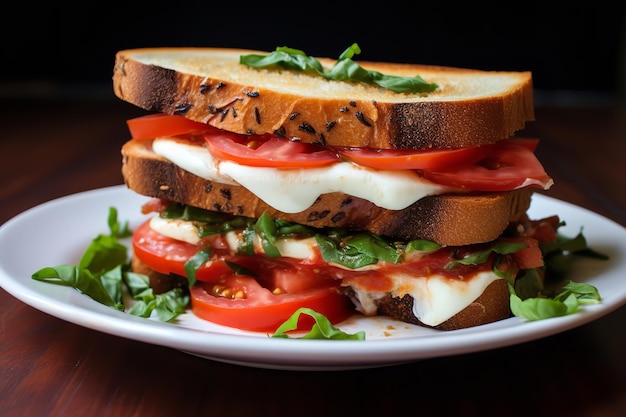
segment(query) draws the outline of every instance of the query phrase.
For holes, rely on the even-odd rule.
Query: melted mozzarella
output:
[[[499,278],[493,272],[481,272],[463,280],[453,279],[437,275],[427,277],[418,277],[406,274],[396,273],[387,275],[393,282],[393,296],[400,297],[406,294],[411,295],[414,300],[413,307],[413,313],[423,324],[435,326],[447,320],[465,308],[481,295],[485,289],[490,283]],[[191,222],[181,220],[165,219],[155,216],[150,220],[150,225],[153,230],[172,238],[194,244],[198,243],[200,239],[195,228]],[[276,244],[282,256],[300,259],[314,259],[317,251],[315,237],[304,239],[279,239]],[[357,282],[352,287],[355,293],[354,300],[357,305],[357,310],[366,315],[376,315],[377,301],[387,293],[377,293],[360,289]],[[226,235],[226,241],[231,251],[236,252],[242,241],[241,233],[232,231]],[[254,243],[256,253],[262,253],[260,242],[257,238]],[[377,269],[374,265],[367,269]]]
[[[441,324],[463,310],[482,294],[488,285],[500,278],[492,272],[481,272],[462,280],[436,275],[425,277],[417,277],[405,274],[387,274],[388,278],[392,279],[394,291],[390,294],[396,297],[401,297],[407,294],[413,298],[413,314],[424,324],[434,326]],[[357,310],[366,315],[375,315],[377,308],[377,300],[383,297],[387,293],[376,293],[364,291],[356,286],[351,286],[355,293],[355,297],[358,302]]]
[[[197,244],[200,240],[197,230],[192,222],[175,219],[164,219],[158,216],[153,216],[150,221],[150,227],[159,233],[174,239],[186,242],[193,244]],[[282,256],[298,259],[314,259],[317,253],[315,249],[316,245],[315,237],[310,237],[303,239],[281,239],[276,241],[276,246]],[[243,243],[243,237],[241,232],[235,231],[230,231],[225,236],[225,240],[230,250],[234,253]],[[258,235],[253,243],[256,253],[262,253],[262,246]]]
[[[230,184],[240,184],[269,205],[282,212],[291,213],[301,212],[309,208],[321,194],[336,192],[342,192],[349,195],[365,199],[385,209],[400,210],[427,196],[445,193],[454,189],[430,182],[420,176],[414,170],[377,170],[368,168],[349,162],[341,162],[324,167],[303,169],[284,169],[244,166],[231,161],[221,161],[213,157],[206,147],[160,138],[153,141],[153,149],[155,153],[171,161],[180,167],[198,176],[211,181]]]

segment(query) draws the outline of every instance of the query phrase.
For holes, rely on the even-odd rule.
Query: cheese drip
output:
[[[424,197],[459,190],[433,183],[421,177],[414,170],[378,170],[360,166],[351,162],[340,162],[324,167],[301,169],[284,169],[246,166],[230,161],[216,159],[205,147],[166,138],[158,138],[153,141],[153,151],[185,170],[207,180],[227,184],[237,184],[243,186],[273,208],[286,213],[296,213],[308,209],[321,194],[340,192],[369,201],[385,209],[394,210],[404,209]]]

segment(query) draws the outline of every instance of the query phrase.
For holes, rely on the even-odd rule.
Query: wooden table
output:
[[[405,365],[365,370],[322,372],[266,370],[219,363],[169,349],[108,335],[59,320],[28,306],[0,289],[0,416],[82,416],[301,415],[434,415],[441,411],[460,416],[626,416],[626,307],[580,328],[535,341],[489,351],[421,361]],[[108,100],[22,101],[2,101],[0,141],[0,224],[32,206],[72,193],[122,183],[119,148],[128,138],[124,119],[145,113],[112,98]],[[537,121],[529,125],[528,132],[543,138],[537,154],[556,181],[550,195],[595,211],[626,226],[626,109],[616,106],[587,108],[537,107]]]

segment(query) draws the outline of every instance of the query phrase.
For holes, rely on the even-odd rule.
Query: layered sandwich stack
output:
[[[278,48],[273,52],[211,48],[160,48],[125,50],[117,53],[113,82],[116,96],[148,111],[146,116],[128,121],[132,137],[122,148],[124,181],[131,190],[151,198],[142,209],[155,215],[134,232],[133,269],[149,274],[156,292],[179,286],[190,290],[192,312],[210,321],[247,330],[272,331],[299,307],[310,307],[337,323],[354,314],[385,315],[410,323],[450,330],[474,326],[510,317],[508,285],[528,270],[542,267],[538,230],[549,228],[554,236],[554,222],[528,220],[526,214],[534,189],[548,189],[553,184],[534,154],[537,140],[513,137],[533,116],[532,75],[528,72],[494,72],[444,67],[355,61],[359,46],[353,45],[338,60],[316,59],[291,48]]]

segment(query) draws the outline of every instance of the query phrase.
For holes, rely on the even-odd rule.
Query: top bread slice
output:
[[[532,77],[530,72],[487,71],[411,64],[379,63],[354,60],[364,68],[385,74],[412,77],[419,75],[428,82],[437,84],[438,88],[433,93],[396,93],[376,86],[358,82],[335,81],[290,70],[252,68],[239,63],[241,55],[268,53],[251,50],[215,48],[145,48],[118,51],[113,76],[114,93],[121,99],[149,111],[180,115],[229,131],[246,134],[272,133],[292,140],[329,145],[394,149],[418,149],[466,147],[492,143],[511,136],[534,118]],[[327,69],[334,64],[334,60],[318,58]]]

